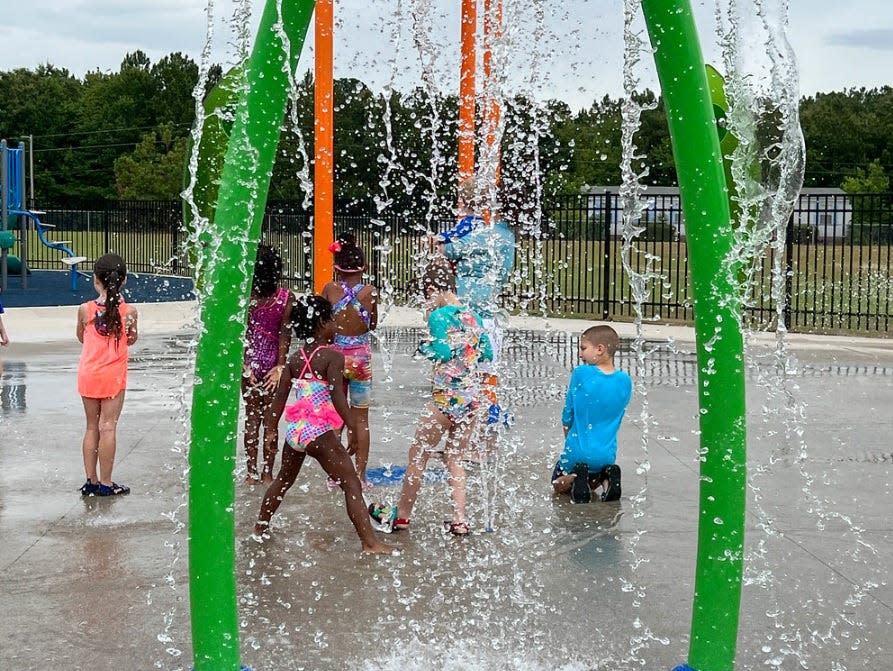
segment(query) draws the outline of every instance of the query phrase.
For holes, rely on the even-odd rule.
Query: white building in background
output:
[[[649,186],[642,195],[646,205],[641,218],[644,223],[665,223],[673,227],[675,236],[684,237],[685,233],[678,187]],[[583,193],[591,196],[589,203],[589,217],[600,219],[606,215],[604,211],[609,199],[606,194],[610,194],[610,227],[612,236],[621,236],[623,211],[619,185],[604,186],[584,187]]]
[[[809,226],[816,230],[817,238],[821,240],[826,239],[845,238],[849,231],[853,215],[853,209],[851,201],[845,192],[839,188],[808,187],[801,189],[799,201],[794,213],[794,227]]]
[[[793,212],[794,227],[811,226],[815,231],[818,239],[845,238],[849,231],[853,214],[852,202],[841,188],[807,187],[802,189],[799,200]],[[685,238],[685,226],[678,187],[650,186],[641,194],[646,206],[641,219],[646,223],[665,223],[673,227],[675,237]],[[610,223],[612,236],[621,235],[623,211],[619,185],[584,187],[583,193],[592,197],[589,201],[589,217],[601,219],[609,199],[606,194],[610,194]]]

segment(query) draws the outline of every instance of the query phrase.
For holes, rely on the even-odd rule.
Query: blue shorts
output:
[[[372,398],[372,381],[361,381],[352,379],[347,381],[347,385],[348,389],[347,396],[350,407],[361,409],[367,409],[371,406]]]

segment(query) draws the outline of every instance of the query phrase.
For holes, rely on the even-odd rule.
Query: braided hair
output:
[[[106,292],[106,300],[104,313],[97,316],[96,328],[101,334],[114,337],[116,341],[120,338],[124,330],[119,308],[122,301],[121,290],[127,274],[125,260],[117,254],[106,254],[96,261],[94,267],[94,274]]]
[[[356,235],[351,232],[344,232],[339,234],[337,239],[331,248],[334,255],[334,265],[336,270],[347,273],[363,271],[366,266],[366,259],[362,250],[356,243]]]
[[[283,264],[279,255],[271,246],[261,243],[258,247],[252,283],[252,293],[262,298],[267,298],[275,294],[279,286],[282,272]]]
[[[311,294],[298,296],[291,314],[291,326],[296,338],[306,340],[316,336],[320,324],[334,320],[332,304],[327,299],[320,295]]]

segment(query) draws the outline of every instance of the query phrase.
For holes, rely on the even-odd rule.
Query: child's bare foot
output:
[[[245,479],[245,483],[249,485],[255,485],[260,484],[261,480],[258,477],[257,473],[251,474],[250,472]]]
[[[362,549],[362,553],[383,554],[394,554],[398,552],[397,548],[376,541],[371,543],[364,543]]]
[[[565,474],[558,477],[551,482],[556,493],[569,493],[572,487],[573,483],[577,476],[573,473],[569,474]]]
[[[263,484],[268,485],[272,484],[272,483],[274,479],[272,475],[272,473],[266,472],[265,471],[262,475],[261,479]]]
[[[253,534],[252,535],[252,539],[261,543],[270,538],[271,536],[269,526],[269,522],[259,521],[255,525]]]

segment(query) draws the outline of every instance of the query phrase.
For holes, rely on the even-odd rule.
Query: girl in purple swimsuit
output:
[[[370,332],[376,328],[378,291],[375,286],[363,282],[366,261],[362,249],[357,246],[355,236],[351,233],[342,233],[332,247],[336,280],[327,284],[321,294],[332,303],[337,330],[332,347],[345,357],[344,388],[354,420],[355,429],[348,434],[348,445],[355,450],[356,471],[364,488],[371,486],[365,477],[370,452],[369,409],[371,402],[372,377]],[[334,487],[339,484],[331,479],[328,486]]]
[[[276,251],[267,245],[260,245],[258,249],[249,306],[242,380],[242,393],[245,404],[244,444],[247,455],[247,473],[245,481],[249,484],[270,483],[273,479],[272,473],[279,440],[265,441],[264,448],[262,474],[258,473],[259,436],[261,423],[277,388],[286,360],[291,341],[289,325],[295,298],[291,291],[279,285],[283,264]]]

